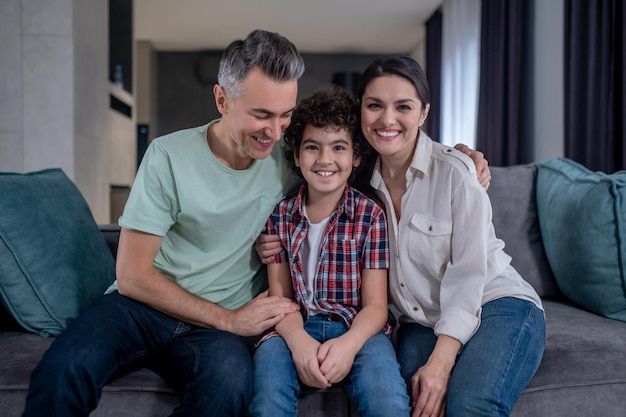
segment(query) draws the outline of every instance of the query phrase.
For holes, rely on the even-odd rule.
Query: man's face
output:
[[[243,82],[242,94],[232,99],[226,96],[218,85],[215,89],[216,101],[229,139],[234,142],[238,156],[242,158],[261,159],[267,158],[271,153],[274,144],[280,140],[282,132],[286,129],[290,122],[292,113],[296,105],[297,95],[297,79],[279,82],[268,77],[260,69],[256,68],[249,72]]]

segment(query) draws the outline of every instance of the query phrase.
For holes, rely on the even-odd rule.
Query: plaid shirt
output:
[[[385,213],[374,201],[347,185],[337,208],[331,215],[325,229],[321,244],[314,284],[315,294],[313,301],[321,311],[338,315],[349,327],[362,306],[360,294],[362,269],[388,269],[390,264]],[[282,263],[289,262],[291,273],[295,299],[301,306],[307,319],[309,313],[308,292],[303,273],[303,267],[300,257],[300,251],[307,236],[309,224],[304,214],[304,204],[307,187],[305,183],[295,197],[286,198],[276,206],[266,225],[267,233],[280,235],[284,250],[275,257],[275,262]],[[391,332],[392,327],[389,321],[383,330],[388,336]],[[273,332],[264,337],[263,340],[277,334]]]

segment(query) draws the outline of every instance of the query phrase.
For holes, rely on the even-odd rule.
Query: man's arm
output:
[[[491,177],[490,170],[488,166],[488,161],[484,158],[484,154],[481,152],[470,148],[464,144],[457,144],[454,148],[469,156],[475,164],[479,182],[485,190],[489,189]]]
[[[268,296],[266,291],[239,309],[232,311],[210,302],[187,291],[155,269],[153,263],[162,242],[162,237],[137,231],[121,228],[116,267],[119,294],[123,295],[141,302],[161,312],[180,320],[197,326],[214,328],[228,331],[243,336],[257,335],[276,324],[289,312],[297,311],[297,305],[286,298]]]

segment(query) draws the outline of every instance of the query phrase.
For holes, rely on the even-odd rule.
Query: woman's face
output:
[[[363,133],[370,145],[383,157],[404,156],[403,160],[411,156],[416,142],[420,126],[422,126],[428,114],[429,105],[422,111],[422,102],[418,97],[415,87],[407,80],[397,75],[385,75],[374,79],[367,85],[361,98],[361,125]]]

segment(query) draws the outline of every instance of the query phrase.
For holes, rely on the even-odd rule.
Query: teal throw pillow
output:
[[[55,168],[26,174],[12,173],[0,173],[0,298],[5,308],[22,328],[44,336],[57,335],[85,308],[104,292],[115,278],[115,265],[114,260],[84,198],[78,189],[61,169]]]
[[[593,172],[570,159],[559,158],[540,164],[537,179],[537,206],[540,226],[546,255],[560,289],[569,299],[591,311],[604,316],[626,322],[626,171],[619,171],[610,175],[600,172]]]

